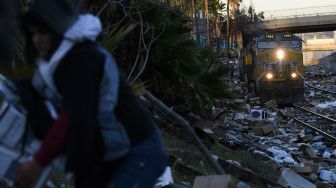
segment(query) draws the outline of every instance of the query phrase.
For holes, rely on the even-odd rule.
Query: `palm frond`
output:
[[[119,28],[116,28],[111,31],[104,39],[102,43],[108,50],[113,51],[117,48],[118,44],[130,33],[136,28],[136,25],[132,24],[130,25]]]

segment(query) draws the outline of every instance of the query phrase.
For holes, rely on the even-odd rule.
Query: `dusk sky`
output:
[[[264,11],[274,10],[291,9],[295,8],[314,7],[332,5],[336,5],[336,0],[280,0],[282,1],[276,0],[243,0],[243,4],[247,7],[251,4],[249,3],[252,2],[257,12]],[[226,2],[226,0],[223,1]]]

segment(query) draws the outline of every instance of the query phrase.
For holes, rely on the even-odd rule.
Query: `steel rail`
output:
[[[316,93],[316,95],[318,95],[328,100],[334,100],[335,98],[331,96],[325,95],[321,93]],[[310,93],[312,91],[305,89],[305,92],[309,93],[308,92]]]
[[[306,111],[310,113],[314,114],[331,122],[336,123],[336,120],[323,115],[317,113],[307,109],[299,106],[297,105],[292,105],[295,107],[300,109],[304,111]]]
[[[307,86],[315,89],[321,91],[332,94],[336,95],[336,92],[334,92],[326,90],[319,88],[316,87],[306,83],[304,84],[307,85]]]
[[[299,119],[292,117],[293,119],[306,127],[315,131],[318,132],[324,136],[329,138],[335,141],[336,141],[336,137],[333,136],[315,127],[304,122]]]

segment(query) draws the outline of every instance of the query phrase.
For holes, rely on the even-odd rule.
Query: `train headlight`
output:
[[[294,79],[297,78],[298,74],[297,76],[297,73],[291,73],[291,77]]]
[[[271,73],[267,73],[266,76],[266,78],[270,80],[273,79],[273,74]]]
[[[281,60],[285,57],[285,53],[282,49],[278,49],[280,50],[277,50],[276,55],[279,60]]]

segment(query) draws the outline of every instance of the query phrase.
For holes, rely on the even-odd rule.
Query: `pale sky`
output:
[[[257,12],[264,11],[276,10],[289,9],[297,8],[312,7],[317,7],[331,5],[336,5],[336,0],[243,0],[243,4],[247,7],[251,4],[249,3],[252,2]],[[222,1],[226,2],[226,0]]]

